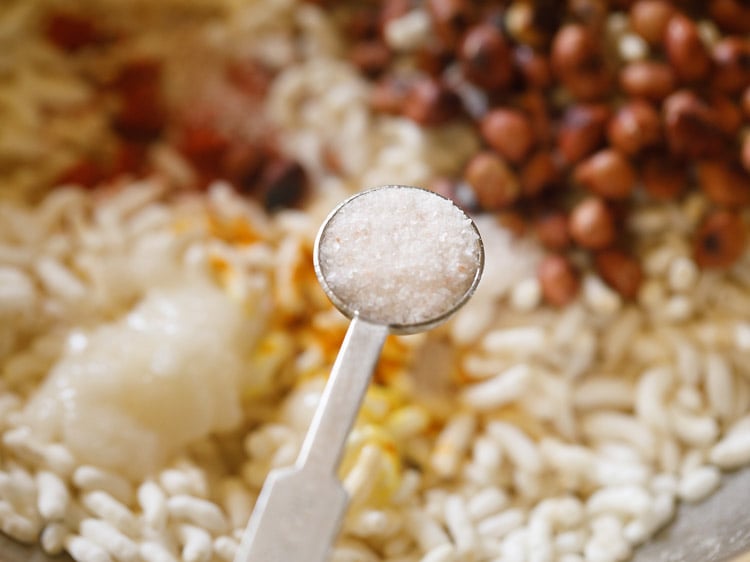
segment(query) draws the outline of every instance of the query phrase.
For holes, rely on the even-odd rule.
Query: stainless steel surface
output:
[[[294,468],[272,471],[264,485],[234,562],[324,562],[336,537],[348,503],[348,495],[337,478],[336,473],[347,436],[355,420],[388,332],[388,327],[368,323],[355,317],[351,323],[311,424]]]
[[[679,508],[675,521],[654,538],[639,549],[632,562],[723,562],[731,560],[750,549],[750,469],[745,469],[735,473],[723,475],[721,489],[699,504],[682,504]]]

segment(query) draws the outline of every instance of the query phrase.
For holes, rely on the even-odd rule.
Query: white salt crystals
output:
[[[388,186],[363,192],[347,200],[332,213],[320,231],[316,245],[316,268],[323,287],[337,307],[349,316],[357,315],[367,321],[390,326],[396,329],[437,323],[454,311],[469,297],[479,280],[483,262],[482,242],[474,223],[448,199],[423,189],[401,186]]]

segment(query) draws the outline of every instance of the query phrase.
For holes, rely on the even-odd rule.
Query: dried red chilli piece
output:
[[[631,299],[637,296],[643,279],[643,272],[639,261],[633,256],[618,249],[608,249],[596,253],[594,257],[594,263],[598,273],[605,283],[626,299]]]
[[[88,188],[92,188],[104,181],[105,175],[99,163],[90,158],[83,158],[62,172],[53,182],[54,185],[76,185]]]
[[[113,117],[113,126],[117,133],[128,140],[141,142],[153,140],[161,135],[166,125],[167,119],[167,111],[162,98],[161,88],[162,68],[161,63],[153,59],[144,58],[128,61],[119,71],[112,85],[119,95],[119,107]]]
[[[746,228],[741,218],[737,213],[727,210],[716,210],[711,212],[706,216],[696,232],[693,245],[694,258],[699,267],[715,269],[725,269],[732,266],[743,254],[746,244]]]
[[[226,136],[215,129],[207,126],[190,125],[185,127],[180,133],[176,141],[176,147],[198,171],[214,178],[219,176],[222,172],[222,162],[231,143]]]
[[[123,142],[117,146],[111,165],[107,171],[107,175],[113,178],[122,175],[140,176],[146,173],[148,152],[147,146],[139,143]]]
[[[94,23],[90,18],[73,13],[57,12],[52,14],[46,19],[44,32],[48,40],[57,47],[65,51],[74,52],[86,47],[103,43],[107,40],[107,36]]]

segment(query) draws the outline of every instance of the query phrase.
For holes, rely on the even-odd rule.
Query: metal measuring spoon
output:
[[[333,303],[351,322],[294,467],[272,470],[266,479],[234,562],[325,562],[338,533],[350,498],[336,475],[349,432],[355,420],[387,335],[391,333],[406,334],[428,330],[444,321],[467,301],[477,287],[483,269],[484,253],[480,235],[474,223],[450,201],[430,191],[407,186],[387,186],[360,193],[346,200],[333,211],[322,225],[315,243],[314,264],[319,281]],[[458,235],[460,240],[445,238]]]

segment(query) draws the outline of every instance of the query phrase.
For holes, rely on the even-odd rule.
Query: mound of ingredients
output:
[[[698,502],[721,486],[722,472],[750,464],[750,253],[747,249],[750,191],[750,9],[742,1],[588,0],[549,1],[391,0],[384,2],[243,0],[85,1],[70,7],[54,0],[13,0],[0,6],[0,458],[0,531],[53,555],[66,550],[77,562],[230,562],[268,470],[293,463],[348,323],[328,302],[314,275],[311,250],[318,227],[334,205],[358,190],[385,184],[423,185],[451,198],[473,215],[485,243],[485,275],[473,299],[449,323],[427,334],[390,337],[347,447],[340,475],[352,499],[333,562],[622,562],[673,518],[679,502]]]

